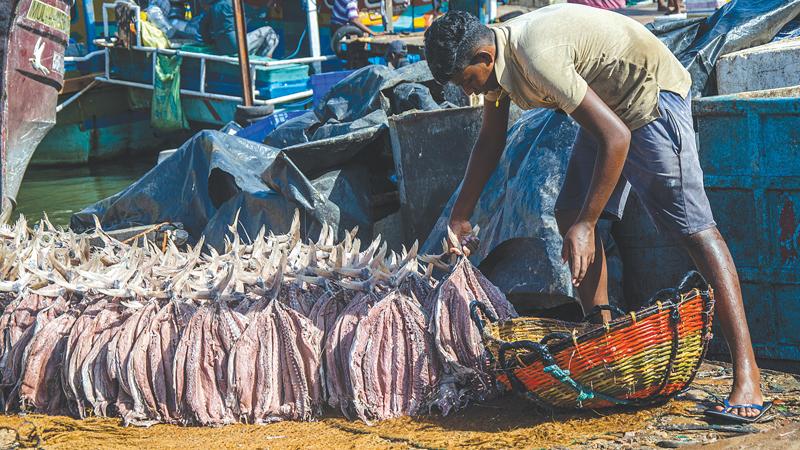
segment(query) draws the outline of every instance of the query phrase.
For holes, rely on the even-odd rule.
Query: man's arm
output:
[[[359,11],[357,6],[357,2],[352,0],[347,2],[347,15],[349,23],[369,35],[372,36],[376,35],[376,33],[362,23],[359,16]]]
[[[508,97],[504,97],[497,104],[493,101],[485,101],[482,125],[477,142],[472,150],[460,191],[452,210],[449,223],[450,228],[457,234],[460,240],[471,232],[469,221],[475,206],[485,185],[496,167],[505,148],[510,101]]]
[[[349,23],[358,28],[362,31],[371,36],[375,36],[377,34],[361,22],[360,18],[356,17],[357,18],[351,18]]]
[[[598,152],[588,193],[576,222],[571,227],[565,236],[562,257],[565,261],[569,262],[572,269],[573,282],[576,286],[584,279],[588,266],[594,261],[595,238],[594,234],[596,224],[620,178],[630,145],[631,132],[618,116],[597,96],[592,89],[587,87],[586,95],[571,115],[579,124],[595,138],[598,144]]]

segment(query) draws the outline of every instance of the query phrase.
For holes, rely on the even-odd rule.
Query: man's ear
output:
[[[493,52],[488,49],[483,48],[478,50],[475,54],[472,59],[471,64],[482,64],[487,66],[491,66],[494,62],[494,56]]]

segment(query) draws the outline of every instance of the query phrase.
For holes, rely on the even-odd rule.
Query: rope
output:
[[[579,394],[576,400],[580,403],[586,400],[590,400],[595,397],[595,393],[590,390],[584,390],[583,387],[573,380],[570,376],[570,371],[562,369],[557,365],[554,364],[544,367],[544,373],[550,373],[554,378],[576,390]]]
[[[307,30],[307,28],[305,28],[302,33],[298,41],[297,47],[296,48],[293,53],[281,59],[289,59],[293,58],[299,53],[302,46],[303,40],[305,37]]]
[[[161,227],[170,223],[168,222],[164,222],[162,223],[153,225],[144,231],[137,234],[121,242],[124,244],[127,244],[134,241],[139,238],[159,229]]]
[[[548,374],[561,383],[577,392],[578,394],[576,401],[580,404],[584,401],[597,398],[612,403],[619,405],[627,405],[631,403],[630,400],[620,399],[596,392],[590,388],[584,386],[573,379],[570,375],[570,371],[560,368],[555,359],[550,352],[546,345],[542,343],[532,343],[529,341],[521,341],[515,346],[508,346],[515,349],[524,348],[537,352],[544,366],[543,371]],[[504,351],[500,356],[501,364],[514,389],[525,394],[535,394],[529,390],[524,382],[516,375],[514,370],[505,364]]]
[[[543,372],[548,373],[560,382],[578,392],[576,400],[579,403],[596,398],[620,405],[626,405],[632,403],[624,399],[620,399],[596,392],[590,388],[587,388],[571,378],[570,371],[559,367],[546,348],[542,349],[548,354],[545,360],[549,359],[551,363],[543,368]]]

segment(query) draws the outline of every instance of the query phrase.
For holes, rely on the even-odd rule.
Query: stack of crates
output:
[[[309,67],[304,64],[288,64],[274,67],[258,67],[255,71],[255,84],[258,97],[265,98],[275,98],[307,90],[309,81]],[[210,93],[237,96],[241,95],[240,69],[238,65],[215,61],[206,61],[206,92]],[[183,61],[181,71],[181,87],[184,89],[200,91],[200,60],[186,57]],[[183,45],[182,50],[189,52],[213,54],[210,47],[201,44]],[[270,61],[270,58],[250,55],[250,61]]]
[[[271,67],[260,67],[256,69],[255,83],[257,95],[262,98],[275,98],[309,90],[309,66],[304,64],[288,64]],[[147,84],[153,83],[151,54],[112,47],[110,69],[112,77],[117,79]],[[206,61],[206,93],[236,96],[242,96],[239,65],[215,61]],[[184,57],[181,66],[181,89],[200,91],[200,59]],[[213,54],[212,48],[201,44],[183,45],[182,50],[188,52]],[[250,56],[250,61],[270,61],[268,57]]]

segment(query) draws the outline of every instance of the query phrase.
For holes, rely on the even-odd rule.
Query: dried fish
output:
[[[469,319],[467,302],[476,297],[501,317],[515,316],[512,306],[465,259],[439,284],[431,277],[432,267],[449,267],[441,259],[417,254],[417,245],[394,253],[380,237],[367,244],[357,238],[357,230],[348,231],[338,243],[333,228],[325,225],[316,241],[302,242],[298,213],[289,230],[281,236],[262,228],[254,239],[239,235],[237,223],[231,224],[223,252],[199,244],[183,249],[137,240],[124,244],[103,231],[98,221],[92,233],[80,235],[56,228],[45,219],[30,229],[23,219],[11,226],[0,225],[0,391],[5,409],[77,416],[118,416],[127,424],[176,423],[190,425],[222,425],[236,422],[263,423],[279,420],[314,420],[326,402],[351,417],[369,421],[423,413],[433,405],[446,412],[462,403],[463,396],[451,393],[483,392],[488,379],[477,364],[483,348]]]

